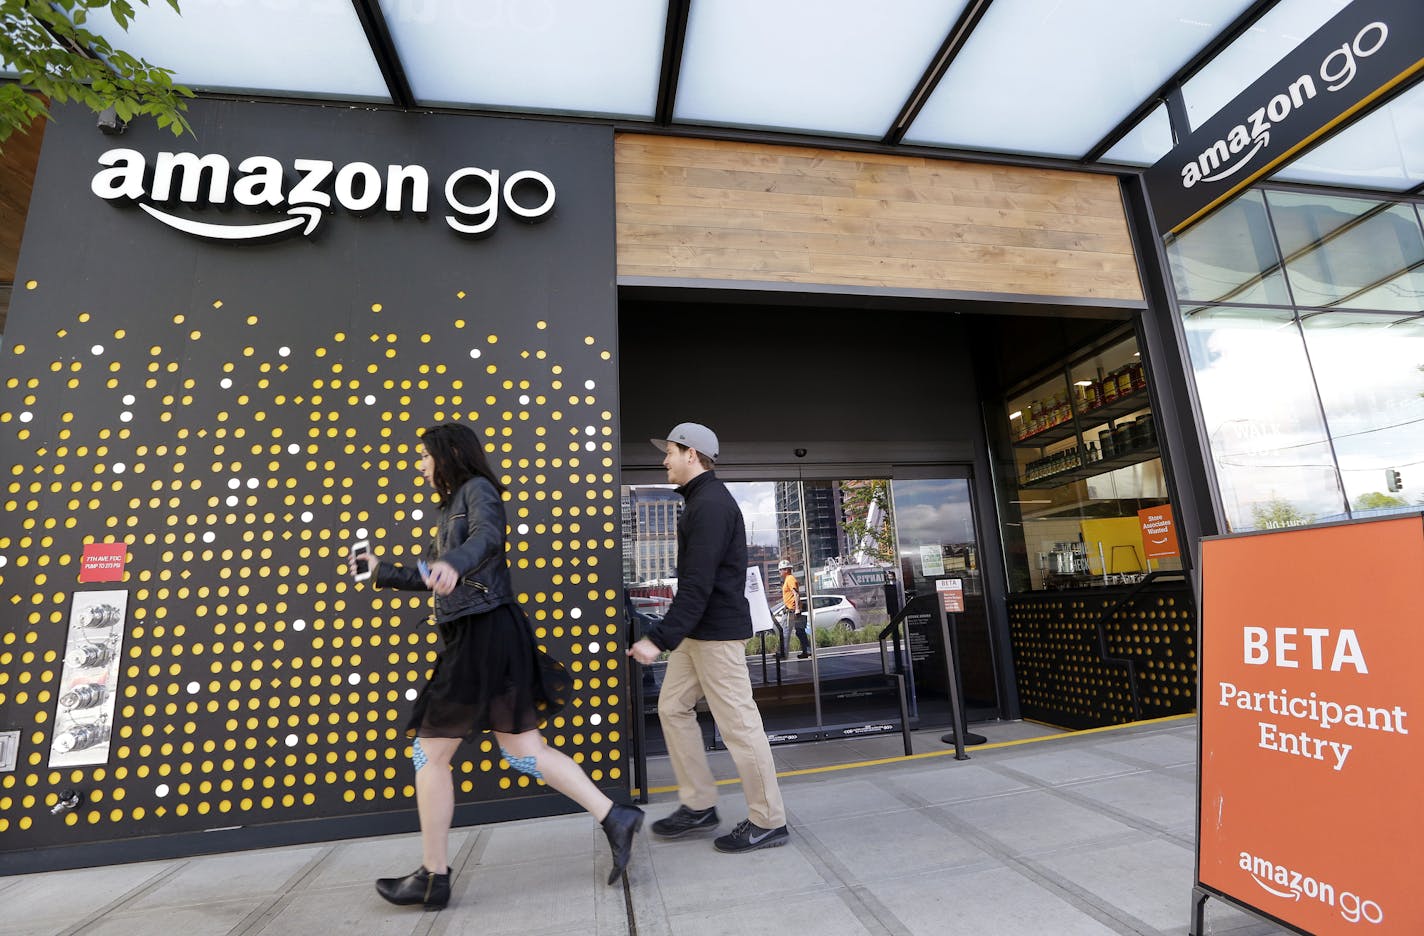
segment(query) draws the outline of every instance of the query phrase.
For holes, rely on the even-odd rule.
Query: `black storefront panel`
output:
[[[88,113],[62,108],[48,129],[31,203],[0,373],[0,447],[7,470],[0,524],[0,735],[11,732],[15,769],[0,774],[0,855],[152,837],[177,839],[220,828],[227,843],[283,840],[414,824],[403,719],[438,645],[424,597],[354,585],[341,571],[348,543],[368,538],[383,557],[413,564],[439,509],[418,478],[417,428],[445,420],[465,421],[482,435],[496,470],[508,479],[511,570],[542,644],[572,669],[578,691],[547,736],[609,788],[625,786],[620,642],[612,131],[534,121],[400,114],[347,108],[200,102],[191,111],[195,136],[176,138],[145,123],[105,137]],[[457,754],[455,783],[463,819],[540,811],[544,789],[502,766],[497,748],[479,740]],[[79,581],[86,543],[124,543],[121,581]],[[83,807],[53,815],[57,794],[70,787],[84,795]]]

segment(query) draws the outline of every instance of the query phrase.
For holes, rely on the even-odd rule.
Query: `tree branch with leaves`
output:
[[[171,129],[175,136],[192,131],[183,114],[193,91],[172,82],[172,72],[113,47],[106,38],[85,28],[90,10],[106,8],[116,23],[126,31],[135,14],[134,2],[123,0],[0,0],[0,61],[6,71],[17,73],[17,79],[0,81],[0,145],[15,131],[26,132],[35,120],[48,117],[48,103],[77,101],[97,113],[112,108],[124,123],[140,116],[153,116],[159,127]],[[165,0],[178,13],[178,0]],[[136,0],[146,6],[149,0]]]
[[[890,517],[889,483],[885,479],[862,481],[841,481],[843,517],[842,527],[845,531],[849,550],[853,553],[863,546],[867,557],[877,562],[893,565],[896,559],[895,532]],[[868,523],[872,502],[879,508],[880,521],[873,525]]]

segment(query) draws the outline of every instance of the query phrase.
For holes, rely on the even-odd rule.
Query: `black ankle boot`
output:
[[[434,874],[422,866],[417,870],[402,878],[385,878],[376,880],[376,888],[380,896],[393,904],[402,905],[422,904],[426,911],[443,909],[448,903],[450,895],[450,873]]]
[[[622,875],[630,859],[633,841],[644,820],[644,813],[640,808],[630,805],[614,804],[601,824],[609,842],[612,854],[612,869],[607,882],[612,886]]]

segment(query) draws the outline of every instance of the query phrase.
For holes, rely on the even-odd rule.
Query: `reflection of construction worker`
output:
[[[807,618],[800,608],[801,599],[798,581],[792,572],[792,566],[789,561],[783,560],[779,563],[778,570],[783,575],[782,582],[783,614],[785,620],[791,622],[801,647],[798,657],[804,659],[810,656],[810,643],[807,631]],[[778,634],[780,641],[778,656],[785,658],[787,651],[788,639],[784,628],[779,628]]]

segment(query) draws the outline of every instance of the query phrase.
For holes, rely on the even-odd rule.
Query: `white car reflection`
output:
[[[811,599],[814,603],[814,611],[812,621],[813,627],[834,627],[847,631],[859,630],[862,626],[860,614],[854,602],[845,596],[837,595],[816,595]],[[804,614],[807,604],[807,599],[803,598],[800,603]]]

